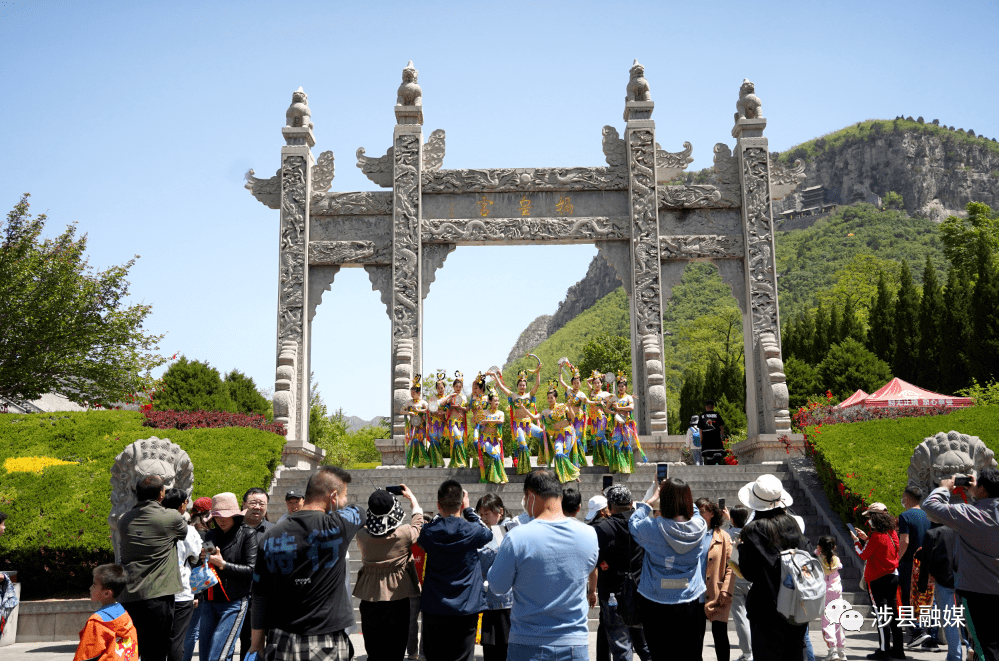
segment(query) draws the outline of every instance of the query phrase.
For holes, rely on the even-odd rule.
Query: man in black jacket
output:
[[[933,577],[935,582],[934,593],[934,604],[941,614],[941,623],[948,649],[947,661],[959,661],[963,658],[961,635],[953,617],[945,617],[944,611],[953,611],[956,605],[955,597],[954,576],[957,569],[956,558],[957,533],[952,529],[935,522],[924,534],[922,546],[916,552],[915,557],[920,561],[920,571],[918,589],[921,593],[927,590],[929,576]],[[927,645],[932,641],[923,641],[923,648],[934,649],[936,645]]]
[[[600,551],[598,559],[599,577],[595,588],[600,606],[600,621],[604,628],[611,656],[614,661],[630,661],[636,652],[642,661],[648,661],[651,657],[641,625],[633,626],[626,625],[618,612],[618,598],[628,573],[641,574],[645,551],[634,542],[628,528],[628,520],[634,511],[632,495],[624,485],[614,485],[607,490],[607,500],[611,515],[598,521],[594,526]]]

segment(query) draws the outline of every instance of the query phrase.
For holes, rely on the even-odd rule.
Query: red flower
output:
[[[841,482],[839,482],[837,488],[840,495],[842,497],[845,493],[845,485]]]

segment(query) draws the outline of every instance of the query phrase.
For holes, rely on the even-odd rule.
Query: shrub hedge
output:
[[[91,581],[91,568],[113,559],[107,518],[110,512],[110,470],[117,455],[131,442],[156,435],[171,440],[187,451],[195,467],[194,495],[207,497],[226,490],[241,494],[251,486],[267,487],[278,464],[285,438],[267,431],[240,427],[160,431],[143,426],[141,413],[125,411],[92,411],[72,413],[16,415],[0,413],[0,509],[9,515],[6,534],[0,540],[0,569],[18,569],[25,600],[85,595]],[[38,472],[8,472],[3,463],[7,458],[50,457],[74,463],[49,466]]]
[[[941,432],[956,431],[978,437],[999,456],[999,406],[974,406],[943,415],[886,419],[808,427],[806,431],[807,442],[831,504],[845,522],[856,523],[867,504],[882,501],[895,516],[901,513],[900,495],[907,483],[909,463],[914,449],[926,438]]]

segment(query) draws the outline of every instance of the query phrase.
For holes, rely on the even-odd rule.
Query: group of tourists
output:
[[[508,387],[499,369],[479,373],[472,382],[470,398],[463,395],[463,373],[455,372],[451,393],[447,393],[446,372],[437,373],[434,397],[426,401],[422,395],[422,375],[416,375],[412,382],[411,399],[400,411],[406,418],[406,466],[411,467],[444,467],[444,448],[449,449],[451,467],[479,467],[481,482],[507,483],[503,442],[503,426],[507,423],[506,412],[500,409],[500,393],[508,399],[510,434],[516,445],[512,460],[517,475],[531,472],[531,454],[536,454],[539,462],[551,468],[562,483],[578,479],[580,466],[587,466],[587,453],[592,451],[592,466],[606,466],[611,473],[633,473],[637,457],[646,462],[634,418],[635,400],[627,391],[629,382],[623,372],[617,372],[616,393],[604,391],[604,375],[595,370],[587,380],[589,394],[582,391],[582,379],[578,369],[567,362],[560,363],[559,378],[548,382],[545,407],[539,413],[537,395],[541,383],[539,359],[531,386],[526,371],[519,372],[514,389]],[[563,368],[569,369],[569,383],[564,380]],[[536,442],[537,450],[532,450],[532,441]]]

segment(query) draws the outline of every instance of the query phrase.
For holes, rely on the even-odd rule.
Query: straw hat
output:
[[[234,493],[230,492],[223,492],[212,497],[211,502],[211,517],[224,517],[245,516],[245,510],[240,510],[237,499]]]
[[[747,484],[740,489],[738,494],[741,502],[754,511],[763,511],[778,508],[788,508],[794,503],[790,494],[784,489],[780,480],[772,474],[766,474],[761,476],[754,481]]]

